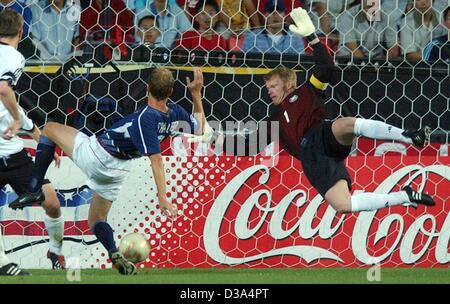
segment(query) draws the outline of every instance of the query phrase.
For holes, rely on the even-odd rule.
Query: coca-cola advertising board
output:
[[[436,199],[436,206],[412,208],[401,205],[376,211],[351,214],[337,214],[309,184],[297,159],[284,154],[278,157],[198,156],[164,156],[169,199],[178,204],[181,213],[175,221],[162,217],[156,206],[156,190],[149,161],[144,158],[132,162],[133,167],[118,199],[114,204],[108,219],[114,229],[117,241],[130,232],[137,231],[147,236],[152,247],[150,255],[140,267],[358,267],[380,263],[385,267],[449,267],[450,257],[449,247],[450,233],[450,157],[420,156],[349,157],[346,163],[353,181],[353,193],[364,191],[383,193],[400,190],[405,183],[430,193]],[[89,230],[87,223],[87,214],[91,193],[84,185],[84,174],[65,156],[60,169],[51,166],[48,176],[58,190],[66,223],[64,249],[65,255],[79,257],[83,268],[112,267],[104,250]],[[0,198],[0,220],[4,228],[5,246],[13,258],[17,258],[28,268],[44,268],[39,259],[30,259],[29,255],[44,258],[48,244],[44,240],[48,238],[43,223],[44,213],[40,207],[27,208],[23,211],[9,209],[5,204],[15,196],[7,189]]]

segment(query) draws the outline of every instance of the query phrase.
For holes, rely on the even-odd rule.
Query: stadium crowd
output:
[[[46,61],[64,62],[87,51],[100,47],[105,58],[123,60],[134,49],[143,45],[148,48],[162,47],[171,49],[175,48],[245,52],[299,54],[310,53],[306,41],[286,30],[292,22],[288,16],[291,10],[296,7],[306,8],[315,24],[321,39],[333,55],[359,59],[378,60],[389,60],[394,59],[414,61],[424,60],[431,62],[438,60],[449,62],[450,18],[448,0],[240,0],[30,0],[0,0],[0,10],[9,7],[21,13],[25,20],[23,37],[19,49],[25,57]]]

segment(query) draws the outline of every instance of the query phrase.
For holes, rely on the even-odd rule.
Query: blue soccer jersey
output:
[[[185,133],[192,133],[196,131],[197,126],[197,122],[193,116],[188,113],[180,106],[175,104],[169,103],[168,105],[169,111],[165,113],[151,107],[147,106],[125,117],[114,124],[108,129],[98,136],[99,143],[113,156],[123,159],[129,159],[138,158],[145,155],[150,155],[160,153],[160,143],[163,139],[177,131],[181,130]]]

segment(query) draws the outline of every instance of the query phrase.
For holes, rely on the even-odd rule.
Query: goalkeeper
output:
[[[402,191],[386,194],[370,193],[350,194],[351,180],[344,163],[345,158],[349,155],[353,141],[358,136],[384,140],[395,140],[422,148],[428,143],[430,130],[427,126],[419,130],[410,130],[406,131],[379,121],[350,117],[339,118],[333,121],[326,119],[325,98],[324,92],[332,77],[333,69],[333,63],[325,48],[314,33],[315,29],[306,11],[301,8],[295,8],[290,15],[295,24],[290,25],[290,30],[306,38],[313,49],[315,64],[313,73],[307,82],[298,87],[295,72],[285,67],[279,67],[265,75],[266,88],[274,106],[274,110],[268,119],[269,123],[276,121],[279,125],[279,143],[282,148],[301,161],[304,172],[310,182],[332,207],[339,212],[369,211],[401,204],[411,205],[416,208],[418,203],[429,206],[436,204],[428,194],[414,191],[410,186],[403,187]],[[264,144],[258,143],[257,147],[262,147],[272,141],[270,137],[271,131],[266,129],[268,140]],[[188,135],[191,141],[204,141],[205,137]],[[224,148],[236,145],[228,145],[226,141],[231,140],[236,141],[235,137],[225,137]],[[257,138],[265,138],[258,134]],[[247,138],[247,147],[250,139]]]

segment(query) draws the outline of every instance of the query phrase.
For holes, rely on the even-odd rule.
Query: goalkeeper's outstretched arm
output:
[[[333,62],[327,51],[325,46],[319,41],[313,44],[311,42],[310,44],[313,49],[313,53],[315,64],[314,71],[313,69],[313,74],[310,79],[310,82],[317,88],[322,90],[325,89],[327,83],[331,81],[334,68]]]
[[[326,84],[331,81],[333,70],[333,62],[327,51],[325,46],[320,41],[315,33],[315,28],[306,10],[299,8],[295,8],[290,14],[290,15],[294,23],[288,27],[291,31],[300,35],[308,40],[309,44],[313,49],[313,53],[315,64],[313,74],[310,79],[311,84],[318,89],[323,90],[326,88]]]

